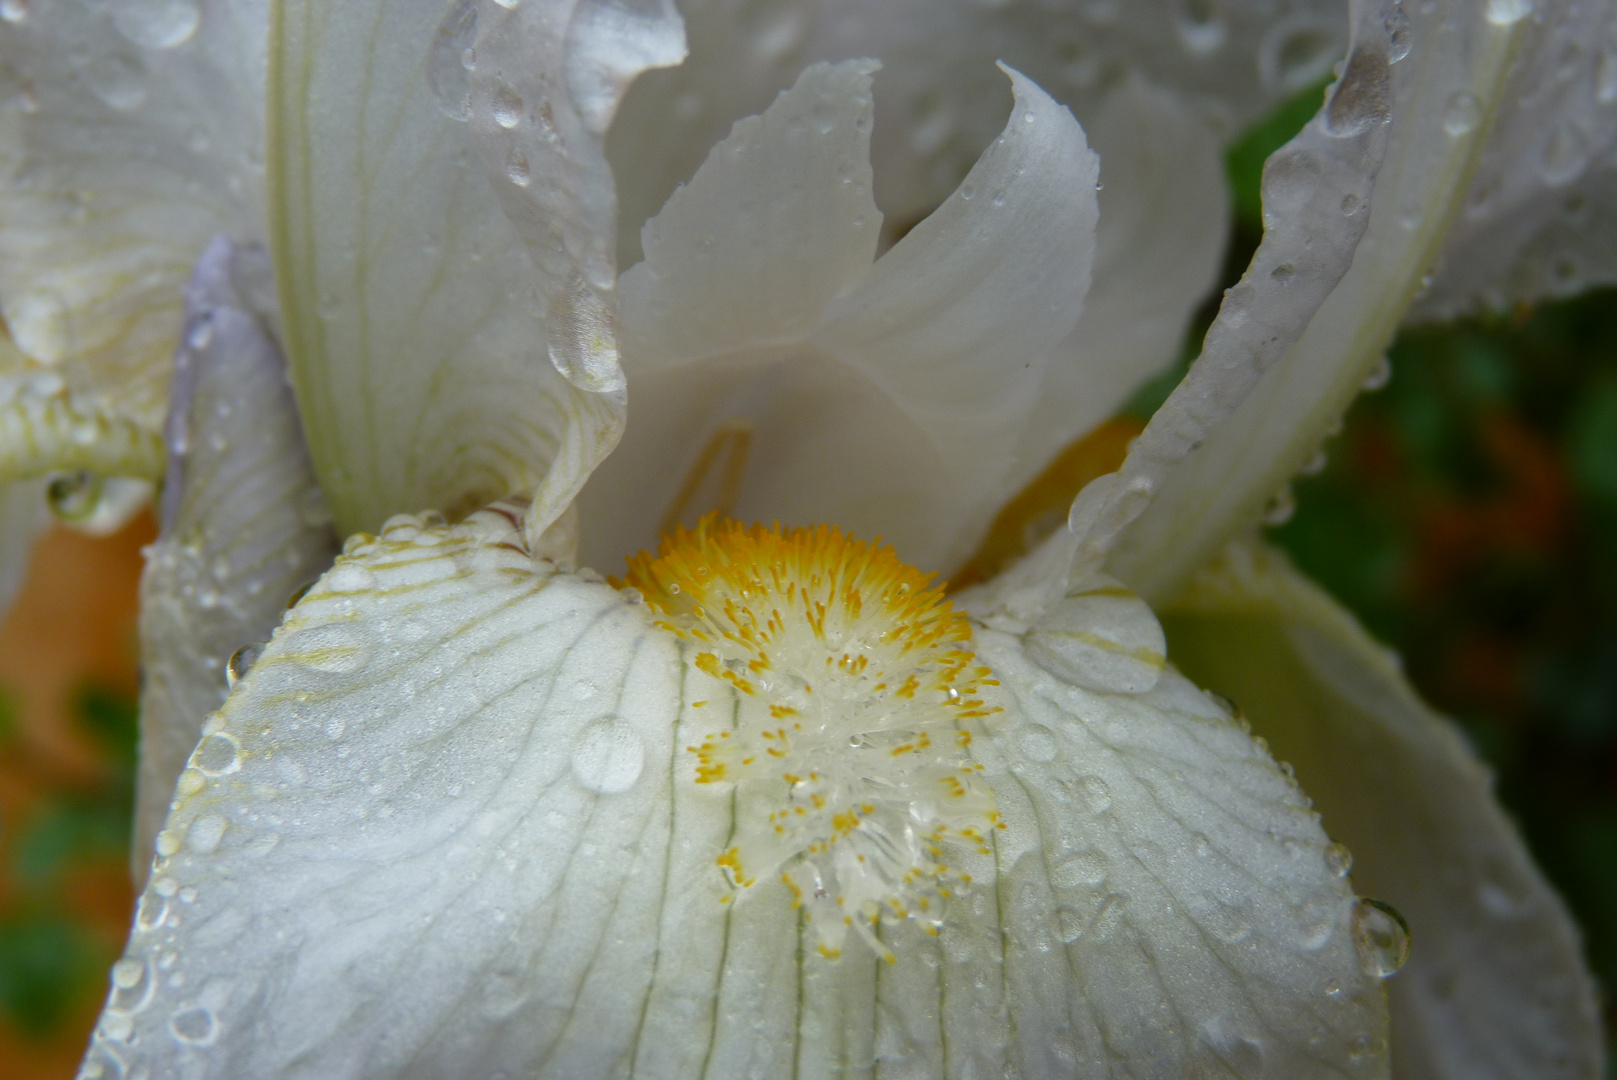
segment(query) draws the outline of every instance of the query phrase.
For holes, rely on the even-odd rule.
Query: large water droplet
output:
[[[452,119],[464,121],[470,117],[469,74],[464,57],[476,38],[476,13],[475,0],[459,0],[440,23],[429,46],[427,61],[427,78],[440,109]]]
[[[93,92],[108,106],[119,111],[133,111],[147,100],[148,90],[144,67],[136,57],[120,53],[115,53],[98,59],[88,66],[86,78]]]
[[[1333,875],[1339,878],[1346,877],[1351,870],[1353,859],[1352,853],[1345,845],[1334,841],[1325,848],[1323,855],[1327,868]]]
[[[1348,56],[1343,74],[1334,87],[1324,113],[1324,131],[1334,137],[1348,137],[1360,134],[1374,124],[1382,123],[1390,119],[1391,97],[1390,74],[1386,55],[1362,46]]]
[[[196,32],[202,16],[197,0],[120,0],[114,9],[113,20],[116,27],[130,42],[143,47],[161,49],[178,46],[189,40]]]
[[[241,767],[240,748],[238,740],[228,732],[218,731],[204,737],[193,752],[192,765],[206,776],[218,776],[237,771]]]
[[[513,147],[508,155],[506,165],[506,174],[511,183],[524,188],[529,187],[532,179],[529,161],[522,149]]]
[[[374,573],[362,565],[352,562],[346,562],[337,566],[327,575],[325,583],[327,590],[334,592],[364,592],[375,588],[376,580]]]
[[[1512,25],[1531,14],[1534,8],[1533,0],[1486,0],[1485,9],[1485,17],[1490,23],[1501,26]]]
[[[604,301],[576,275],[566,289],[554,299],[546,318],[548,353],[553,366],[577,388],[599,393],[619,391],[625,386],[625,380],[619,361],[613,318]]]
[[[0,20],[15,24],[20,24],[26,21],[28,13],[28,0],[0,0]]]
[[[1376,899],[1362,898],[1357,901],[1352,914],[1352,928],[1353,938],[1362,968],[1373,977],[1385,978],[1397,972],[1407,961],[1411,943],[1409,927],[1402,915],[1389,904]]]
[[[207,814],[193,821],[187,830],[186,837],[187,846],[195,853],[205,855],[216,849],[227,827],[226,819],[216,814]]]
[[[1540,161],[1539,172],[1545,183],[1551,186],[1560,186],[1576,178],[1582,171],[1588,159],[1588,148],[1586,136],[1573,124],[1569,122],[1557,127],[1546,144]]]
[[[1038,724],[1028,724],[1017,737],[1017,747],[1026,759],[1036,762],[1048,762],[1057,755],[1058,745],[1055,735],[1049,728]]]
[[[1027,653],[1039,666],[1064,681],[1098,692],[1142,694],[1156,685],[1166,665],[1166,644],[1161,626],[1147,605],[1120,583],[1104,575],[1094,575],[1073,586],[1062,599],[1049,606],[1025,636]]]
[[[103,493],[103,483],[100,475],[84,470],[77,470],[72,472],[57,475],[48,482],[46,494],[48,504],[54,516],[65,522],[78,522],[87,520],[93,516],[100,505]]]
[[[1476,128],[1481,118],[1481,103],[1475,95],[1468,91],[1459,91],[1450,97],[1445,107],[1443,119],[1444,128],[1450,136],[1458,137],[1469,133]]]
[[[1109,872],[1109,861],[1103,853],[1090,851],[1077,855],[1057,866],[1051,875],[1052,884],[1059,888],[1072,888],[1098,885],[1105,881]]]
[[[168,1025],[170,1032],[177,1042],[194,1045],[207,1045],[212,1043],[217,1035],[218,1026],[214,1013],[206,1007],[194,1005],[177,1010],[171,1017]]]
[[[349,627],[340,624],[315,626],[299,633],[288,642],[288,655],[290,659],[312,670],[337,674],[353,673],[363,668],[369,662],[371,650],[362,637]]]
[[[233,689],[240,680],[244,678],[248,672],[264,651],[264,643],[249,643],[240,647],[231,654],[226,665],[227,686]]]
[[[572,772],[581,785],[600,794],[616,794],[626,791],[633,786],[641,774],[644,762],[644,747],[632,725],[620,718],[606,718],[589,723],[574,737],[571,761]]]
[[[508,129],[514,128],[520,123],[523,116],[524,102],[520,95],[508,85],[502,82],[495,87],[491,100],[493,118],[500,127]]]

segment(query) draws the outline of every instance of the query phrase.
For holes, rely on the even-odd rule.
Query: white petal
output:
[[[1013,452],[1044,377],[1049,351],[1071,331],[1082,311],[1095,253],[1097,159],[1072,115],[1024,76],[1007,68],[1016,96],[1004,133],[984,153],[954,195],[881,258],[868,278],[832,306],[812,342],[875,382],[928,435],[959,488],[956,535],[925,561],[944,567],[963,557],[1003,495]]]
[[[870,110],[866,68],[852,64],[813,68],[758,121],[744,121],[646,231],[651,259],[624,274],[624,327],[635,413],[623,444],[582,497],[586,559],[603,566],[655,541],[659,527],[718,508],[742,518],[802,524],[827,521],[887,539],[911,562],[942,569],[964,557],[999,500],[1049,349],[1070,331],[1080,309],[1093,251],[1095,160],[1071,115],[1018,75],[1019,102],[1004,132],[954,198],[870,268],[877,223],[861,164]]]
[[[1386,1076],[1385,1003],[1380,988],[1361,966],[1352,931],[1354,896],[1327,861],[1328,840],[1302,792],[1219,706],[1172,669],[1145,696],[1094,694],[1065,683],[1032,662],[1016,637],[992,630],[978,635],[976,648],[1014,697],[1019,715],[993,739],[1008,775],[989,773],[1009,828],[996,842],[1001,916],[1009,933],[1006,997],[1022,1007],[1013,1024],[1024,1055],[1042,1063],[1032,1074],[1113,1076],[1120,1060],[1126,1076]]]
[[[142,673],[140,758],[132,865],[137,884],[145,881],[156,836],[174,796],[175,782],[197,742],[203,720],[223,703],[228,689],[227,665],[238,648],[266,641],[282,616],[290,594],[325,570],[336,553],[336,537],[310,465],[280,353],[236,283],[268,271],[268,257],[260,249],[238,249],[221,238],[203,256],[187,292],[186,329],[176,356],[168,431],[169,459],[162,503],[162,534],[146,551],[140,611]]]
[[[1481,153],[1467,196],[1444,247],[1434,283],[1415,306],[1416,317],[1444,319],[1483,305],[1499,308],[1548,296],[1564,296],[1617,280],[1614,238],[1617,227],[1617,22],[1607,6],[1545,0],[1524,17],[1506,80],[1490,101],[1459,90],[1444,104],[1443,131],[1472,153]]]
[[[783,0],[737,6],[720,0],[691,0],[683,5],[692,58],[679,68],[649,73],[630,90],[609,138],[626,226],[620,240],[626,265],[637,255],[632,228],[651,216],[736,118],[758,112],[810,62],[870,55],[881,60],[873,150],[878,205],[901,227],[914,223],[946,199],[1001,127],[1010,96],[992,65],[1001,60],[1030,77],[1088,125],[1112,89],[1133,71],[1169,90],[1224,138],[1232,136],[1283,98],[1325,75],[1344,50],[1348,21],[1342,0],[1292,0],[1282,6],[1258,0],[1232,0],[1206,5],[1175,0],[1108,0],[1087,4],[988,4],[967,0],[831,0],[810,5]]]
[[[0,306],[15,341],[32,360],[51,365],[64,382],[64,417],[49,422],[109,430],[77,442],[52,426],[44,430],[52,439],[26,465],[34,475],[57,468],[99,467],[154,478],[161,469],[160,441],[170,360],[180,322],[180,293],[195,260],[216,232],[251,239],[262,235],[263,83],[268,0],[198,0],[110,5],[79,0],[33,0],[0,36],[0,214]],[[3,407],[0,424],[40,424],[26,402],[13,398]],[[91,449],[104,436],[115,445]]]
[[[521,552],[517,511],[496,507],[452,528],[408,518],[350,550],[295,609],[205,733],[184,775],[88,1062],[198,1077],[476,1075],[831,1076],[871,1064],[918,1075],[1181,1076],[1196,1068],[1300,1077],[1383,1076],[1385,1009],[1377,981],[1362,973],[1350,932],[1353,896],[1325,859],[1327,841],[1298,789],[1215,704],[1170,672],[1150,695],[1096,695],[1062,684],[1026,660],[1014,635],[984,630],[977,643],[1010,687],[1009,709],[979,741],[1006,823],[976,885],[948,905],[938,939],[905,922],[882,928],[890,965],[852,938],[840,962],[821,959],[785,888],[770,882],[733,904],[715,861],[737,826],[730,794],[699,786],[685,746],[700,739],[727,685],[690,667],[676,637],[651,625],[644,606],[588,577],[563,574]]]
[[[1107,568],[1150,598],[1167,595],[1238,530],[1255,520],[1270,497],[1310,459],[1375,366],[1443,243],[1448,226],[1462,207],[1476,160],[1470,139],[1453,137],[1444,128],[1446,103],[1453,94],[1471,93],[1489,115],[1507,99],[1511,58],[1529,25],[1488,15],[1527,9],[1524,5],[1376,6],[1365,6],[1355,53],[1361,75],[1376,77],[1343,94],[1356,77],[1352,58],[1336,91],[1302,138],[1321,145],[1319,132],[1350,131],[1390,111],[1385,159],[1361,158],[1349,188],[1296,156],[1296,142],[1270,159],[1266,173],[1266,239],[1245,279],[1229,295],[1198,363],[1135,446],[1109,510],[1092,524],[1090,540],[1116,545]],[[1368,231],[1350,254],[1353,265],[1321,303],[1315,272],[1327,264],[1338,275],[1353,218],[1362,225],[1368,208]],[[1292,254],[1265,251],[1288,233],[1313,245]],[[1112,530],[1147,505],[1149,509],[1123,534]],[[1280,170],[1294,174],[1277,186]]]
[[[800,343],[821,319],[829,302],[867,275],[874,259],[881,218],[872,200],[868,152],[871,124],[870,61],[812,66],[760,116],[739,121],[730,136],[716,146],[689,185],[676,192],[643,232],[646,260],[623,274],[623,349],[631,379],[640,372],[752,348]]]
[[[1407,918],[1414,934],[1410,963],[1390,984],[1394,1066],[1399,1077],[1573,1078],[1598,1076],[1602,1036],[1593,987],[1583,962],[1578,932],[1492,796],[1490,777],[1452,725],[1418,700],[1391,659],[1341,608],[1271,551],[1242,544],[1195,578],[1166,617],[1173,654],[1199,681],[1236,696],[1253,725],[1298,772],[1332,833],[1352,850],[1355,888],[1392,902]]]
[[[390,514],[433,506],[458,514],[515,491],[538,492],[535,528],[547,526],[615,440],[622,421],[620,400],[573,386],[551,365],[546,344],[546,289],[553,281],[539,272],[477,162],[471,126],[463,122],[467,85],[443,82],[442,64],[461,61],[467,43],[456,36],[461,9],[428,2],[303,0],[279,6],[270,113],[278,138],[270,165],[270,199],[277,280],[282,290],[285,348],[313,460],[341,532],[377,528]],[[610,324],[589,332],[610,342]]]
[[[1102,165],[1093,281],[1078,326],[1054,351],[1017,452],[1018,468],[1005,486],[1016,491],[1040,472],[1058,451],[1116,412],[1138,386],[1180,355],[1189,318],[1212,289],[1222,264],[1229,226],[1229,204],[1220,145],[1212,129],[1171,95],[1134,77],[1115,89],[1094,111],[1085,129]]]
[[[539,0],[520,5],[502,0],[459,0],[446,18],[439,40],[452,28],[450,47],[433,58],[447,71],[440,90],[464,80],[476,142],[502,206],[523,235],[539,275],[551,359],[569,379],[588,391],[620,390],[623,381],[610,331],[617,270],[615,263],[616,196],[602,143],[619,101],[630,82],[648,68],[678,63],[685,55],[684,28],[672,0]],[[476,21],[472,53],[456,52],[467,32],[467,18]]]

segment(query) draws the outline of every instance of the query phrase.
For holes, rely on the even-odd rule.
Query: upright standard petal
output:
[[[871,116],[868,64],[815,65],[759,119],[743,121],[646,231],[647,260],[623,275],[625,357],[636,405],[626,440],[582,498],[585,551],[594,565],[609,565],[668,528],[714,510],[747,518],[805,524],[827,519],[887,538],[911,561],[938,568],[964,557],[1001,497],[1012,454],[1052,347],[1070,332],[1080,310],[1094,250],[1096,162],[1071,114],[1017,75],[1018,103],[1003,133],[951,200],[871,267],[879,224],[865,162]]]
[[[632,228],[651,217],[736,119],[760,111],[810,63],[869,55],[881,59],[873,152],[878,203],[900,231],[918,221],[947,198],[1001,128],[1011,98],[992,65],[1000,60],[1027,75],[1089,125],[1114,88],[1134,74],[1173,95],[1218,137],[1227,140],[1293,92],[1325,76],[1344,52],[1349,25],[1342,0],[1223,0],[1215,5],[1175,0],[1110,0],[1081,4],[991,4],[965,0],[820,0],[814,3],[774,0],[739,5],[723,0],[690,0],[682,5],[692,57],[681,67],[649,73],[633,86],[609,137],[607,149],[617,169],[626,228],[619,241],[625,266],[638,255]],[[1201,168],[1202,147],[1193,139],[1177,148],[1187,166]]]
[[[1025,421],[1008,490],[1018,490],[1040,472],[1058,452],[1116,413],[1137,388],[1180,355],[1189,318],[1215,285],[1229,237],[1229,199],[1217,134],[1188,105],[1136,75],[1116,87],[1093,111],[1084,129],[1100,159],[1099,213],[1092,283],[1077,326],[1053,351],[1033,409]]]
[[[1030,661],[1012,627],[972,632],[917,572],[829,530],[715,529],[636,566],[643,597],[532,559],[521,547],[520,507],[500,506],[451,527],[402,516],[349,551],[294,610],[206,731],[186,770],[86,1065],[112,1071],[203,1077],[528,1075],[537,1077],[930,1075],[1385,1077],[1385,1008],[1348,888],[1300,791],[1223,710],[1172,672],[1147,694],[1091,694]],[[870,662],[824,663],[850,636],[865,639]],[[996,689],[966,645],[992,663],[1006,686]],[[887,874],[914,858],[919,876]]]
[[[622,397],[577,386],[555,368],[547,342],[547,293],[554,276],[537,268],[530,249],[512,229],[482,167],[468,116],[470,86],[464,62],[477,37],[473,6],[416,0],[292,0],[277,6],[272,47],[270,201],[277,278],[281,291],[287,357],[313,459],[341,532],[378,527],[391,513],[433,507],[458,515],[511,492],[537,493],[535,531],[549,525],[616,439],[622,423]],[[564,188],[594,178],[561,171],[527,174],[527,182]],[[612,351],[610,320],[580,330]],[[504,116],[516,127],[526,114],[514,103]],[[503,168],[492,182],[517,184]]]
[[[185,332],[176,355],[167,437],[169,454],[159,539],[147,549],[140,612],[142,670],[140,764],[137,780],[135,841],[131,861],[137,883],[145,884],[155,839],[174,795],[175,782],[195,746],[204,719],[224,702],[229,687],[251,664],[254,652],[280,621],[292,593],[324,572],[337,552],[336,538],[308,457],[282,359],[261,313],[254,311],[247,296],[271,294],[268,253],[219,239],[204,253],[187,291]]]
[[[1199,682],[1235,696],[1254,727],[1296,771],[1324,815],[1324,824],[1351,849],[1354,886],[1392,902],[1408,919],[1414,937],[1410,963],[1390,984],[1394,1071],[1399,1077],[1591,1080],[1601,1075],[1602,1039],[1594,989],[1582,959],[1578,933],[1563,905],[1538,872],[1515,828],[1496,805],[1489,776],[1451,724],[1422,705],[1389,656],[1338,606],[1273,552],[1243,541],[1197,575],[1169,605],[1165,621],[1174,657]]]
[[[0,310],[28,365],[4,370],[7,386],[0,390],[0,470],[15,477],[71,468],[155,478],[162,470],[161,435],[171,357],[181,321],[180,296],[192,265],[215,233],[247,240],[262,236],[263,86],[268,0],[184,0],[110,5],[82,0],[36,0],[10,5],[0,36],[0,221]]]

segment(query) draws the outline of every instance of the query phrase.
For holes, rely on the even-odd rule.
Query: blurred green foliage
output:
[[[110,943],[100,939],[74,909],[72,871],[89,863],[124,862],[131,838],[137,709],[133,701],[94,685],[78,692],[73,715],[86,734],[93,738],[110,768],[107,782],[87,785],[66,782],[52,786],[6,838],[8,895],[0,911],[0,1009],[28,1036],[48,1039],[86,998],[100,993],[108,964],[116,957]],[[0,755],[25,756],[5,703],[10,699],[0,694]]]

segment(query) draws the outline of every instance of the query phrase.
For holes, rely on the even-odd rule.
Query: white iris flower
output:
[[[1491,798],[1482,768],[1352,620],[1249,532],[1267,502],[1317,451],[1417,297],[1425,316],[1572,291],[1617,272],[1606,236],[1617,82],[1611,5],[1552,0],[1034,2],[630,0],[8,0],[0,3],[0,299],[9,332],[0,413],[0,476],[13,481],[2,553],[22,546],[44,475],[58,503],[112,515],[140,490],[95,478],[163,479],[162,528],[143,585],[143,753],[136,867],[146,886],[82,1075],[90,1077],[706,1076],[1595,1077],[1600,1036],[1575,930]],[[1341,63],[1319,115],[1267,164],[1264,241],[1184,381],[1112,471],[1083,488],[1067,520],[1005,574],[947,600],[931,579],[961,567],[1003,504],[1166,364],[1216,270],[1227,228],[1220,150],[1246,124]],[[1239,696],[1245,715],[1180,673]]]

